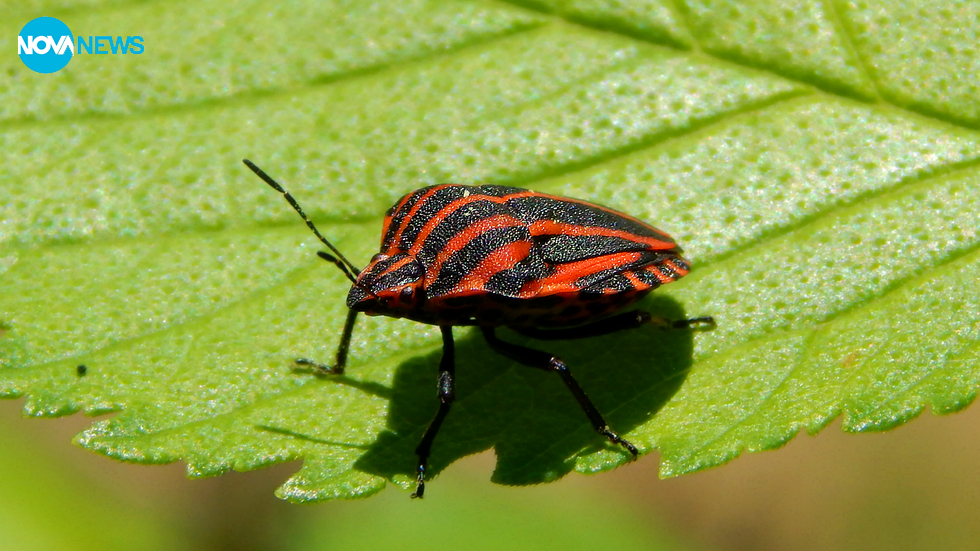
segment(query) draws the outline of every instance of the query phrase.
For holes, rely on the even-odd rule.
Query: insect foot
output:
[[[318,374],[325,375],[342,375],[344,372],[344,368],[340,366],[331,366],[324,364],[318,363],[312,360],[305,358],[298,358],[294,360],[294,364],[312,367]]]

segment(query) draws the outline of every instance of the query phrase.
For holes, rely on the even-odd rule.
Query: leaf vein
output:
[[[295,95],[301,91],[370,77],[407,66],[428,63],[441,58],[454,56],[473,48],[481,47],[547,26],[549,23],[537,21],[520,24],[495,34],[475,37],[471,40],[460,42],[444,48],[435,48],[419,55],[397,56],[392,60],[359,67],[297,82],[287,87],[275,88],[252,88],[225,96],[208,97],[186,103],[158,105],[133,111],[112,113],[90,111],[86,112],[62,114],[42,119],[32,116],[15,117],[0,121],[0,130],[9,129],[30,128],[52,124],[72,124],[103,121],[110,122],[138,120],[153,117],[175,115],[251,103],[255,101]]]
[[[731,118],[760,112],[777,105],[790,102],[798,98],[812,96],[811,92],[803,90],[790,90],[745,104],[731,110],[693,121],[684,127],[667,129],[663,131],[653,133],[645,137],[619,147],[606,150],[601,154],[558,166],[553,169],[535,174],[520,176],[496,182],[502,185],[525,187],[544,181],[591,169],[658,146],[670,141],[687,137],[719,124],[728,122]],[[549,187],[547,183],[536,187],[543,188]]]
[[[980,150],[975,158],[929,167],[921,172],[898,181],[891,185],[856,194],[838,202],[828,204],[823,208],[792,222],[765,230],[754,236],[741,242],[737,245],[714,256],[700,259],[699,265],[705,266],[725,261],[748,252],[756,248],[775,237],[791,232],[798,231],[808,226],[814,225],[834,216],[838,216],[843,211],[865,202],[897,192],[916,184],[922,184],[945,177],[955,176],[961,173],[971,173],[980,166]]]
[[[839,35],[844,46],[852,58],[856,61],[859,71],[865,80],[871,85],[876,101],[882,101],[882,95],[879,90],[877,81],[869,67],[868,63],[860,51],[856,46],[849,30],[843,19],[841,18],[834,0],[828,0],[824,3],[829,20],[836,30]]]
[[[980,241],[971,245],[951,253],[926,269],[912,273],[907,276],[897,279],[883,289],[881,293],[857,300],[843,308],[829,314],[824,318],[816,322],[813,330],[837,321],[842,317],[861,309],[872,308],[881,301],[896,293],[900,292],[922,280],[928,279],[937,271],[959,261],[970,262],[980,262]],[[724,354],[735,348],[747,347],[751,348],[753,344],[763,341],[773,336],[772,332],[750,337],[738,342],[735,346],[721,349],[713,353],[698,357],[696,362],[701,363]],[[975,255],[977,258],[968,258]]]
[[[689,50],[667,40],[657,41],[620,30],[594,24],[588,21],[577,18],[571,18],[548,10],[535,3],[525,3],[520,0],[493,0],[501,3],[508,4],[534,11],[555,19],[562,20],[568,24],[617,35],[634,40],[682,51]],[[844,95],[835,90],[817,83],[804,81],[792,73],[775,70],[770,66],[751,65],[740,59],[730,59],[699,47],[699,52],[716,60],[774,75],[789,81],[811,87],[817,88],[831,96],[858,100],[864,103],[871,103],[863,98]],[[872,105],[888,105],[902,112],[921,116],[931,120],[944,122],[965,129],[975,130],[975,127],[933,110],[925,108],[916,109],[919,105],[905,106],[897,104],[887,98],[882,98]],[[867,76],[876,93],[878,93],[878,87],[868,73],[867,64],[861,59],[861,71]],[[687,34],[692,37],[697,36],[686,17],[681,20],[686,26]],[[850,38],[846,36],[845,41],[849,48],[853,48]],[[834,24],[836,28],[841,29],[839,22]]]

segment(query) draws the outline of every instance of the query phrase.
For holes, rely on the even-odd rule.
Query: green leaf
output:
[[[333,242],[360,265],[376,251],[383,212],[405,192],[436,182],[513,184],[599,202],[654,222],[681,242],[696,269],[641,304],[666,316],[714,315],[720,326],[710,333],[638,331],[575,342],[533,343],[503,330],[502,336],[562,355],[607,420],[645,452],[660,450],[664,477],[695,471],[752,451],[779,447],[801,430],[814,433],[842,414],[846,431],[885,430],[912,419],[927,407],[943,414],[972,403],[980,383],[980,322],[974,289],[980,267],[980,72],[976,68],[980,7],[974,5],[863,3],[593,2],[419,2],[385,4],[243,2],[218,5],[96,2],[43,4],[6,19],[0,36],[2,145],[0,231],[0,396],[24,398],[28,416],[114,413],[77,437],[81,446],[118,459],[145,463],[186,462],[193,477],[302,459],[304,467],[278,491],[293,502],[370,495],[390,481],[409,487],[415,463],[413,451],[437,406],[434,387],[440,348],[438,330],[403,320],[363,319],[356,328],[347,376],[330,378],[293,368],[296,356],[331,362],[345,313],[346,279],[315,256],[318,244],[285,203],[239,163],[247,156],[287,186]],[[458,395],[430,458],[434,473],[467,454],[495,448],[498,483],[527,484],[616,467],[630,458],[595,434],[559,379],[491,354],[477,333],[457,328]],[[13,36],[40,12],[59,17],[78,35],[142,34],[147,51],[140,55],[79,55],[53,76],[33,74],[13,55]]]

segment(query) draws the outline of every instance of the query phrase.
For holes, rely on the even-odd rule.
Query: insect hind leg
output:
[[[568,340],[600,336],[626,330],[638,328],[645,325],[652,325],[664,330],[692,328],[703,329],[712,329],[716,325],[714,319],[710,316],[704,316],[686,319],[674,320],[653,315],[648,312],[640,310],[634,310],[575,327],[556,329],[546,329],[519,327],[510,328],[519,334],[540,340]]]
[[[634,459],[639,455],[636,447],[613,431],[572,375],[566,364],[560,359],[546,352],[541,351],[502,341],[496,335],[493,327],[482,326],[481,329],[490,347],[505,356],[528,366],[557,373],[575,398],[593,426],[597,433],[605,437],[611,442],[622,446],[631,453]]]

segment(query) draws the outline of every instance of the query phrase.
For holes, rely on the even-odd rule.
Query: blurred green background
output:
[[[371,499],[299,506],[277,500],[271,492],[299,465],[294,463],[249,473],[233,473],[212,479],[188,480],[181,465],[145,466],[116,463],[70,445],[70,438],[88,424],[81,416],[55,420],[18,419],[18,402],[0,401],[0,548],[23,551],[109,549],[277,550],[356,549],[389,546],[405,549],[597,549],[614,548],[729,551],[774,549],[819,550],[974,549],[980,532],[980,446],[980,411],[976,407],[948,417],[927,416],[889,433],[854,435],[842,433],[836,423],[815,437],[799,436],[778,452],[745,455],[722,467],[668,480],[657,479],[655,454],[611,473],[589,476],[573,474],[554,484],[515,488],[490,484],[493,457],[488,452],[456,463],[436,479],[424,501],[411,500],[406,492],[390,487]]]

